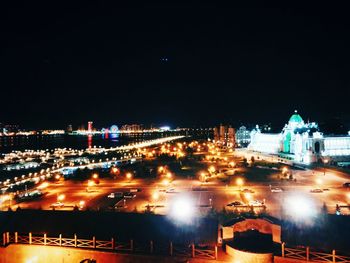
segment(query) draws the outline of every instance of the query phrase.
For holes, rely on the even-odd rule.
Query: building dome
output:
[[[297,112],[296,110],[295,113],[290,117],[289,122],[290,123],[303,123],[303,119],[302,118]]]

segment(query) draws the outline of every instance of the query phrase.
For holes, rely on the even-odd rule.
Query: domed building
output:
[[[337,161],[350,160],[350,136],[328,137],[323,135],[319,130],[318,124],[314,122],[309,122],[305,123],[302,117],[295,111],[283,128],[281,133],[275,134],[262,133],[258,127],[251,132],[251,142],[248,147],[249,150],[270,154],[278,155],[279,157],[288,159],[297,162],[307,164],[313,162],[318,162],[326,159]]]

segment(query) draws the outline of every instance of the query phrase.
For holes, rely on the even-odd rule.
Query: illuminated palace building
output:
[[[339,162],[350,161],[350,136],[325,136],[319,131],[318,124],[314,122],[310,123],[305,123],[300,115],[296,111],[290,118],[288,123],[284,127],[281,133],[276,134],[262,133],[258,127],[251,132],[251,141],[248,147],[249,150],[269,154],[271,154],[297,162],[306,164],[325,161],[330,161]]]

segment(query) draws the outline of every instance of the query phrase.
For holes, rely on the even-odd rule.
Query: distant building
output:
[[[236,141],[235,136],[236,132],[234,128],[233,127],[229,127],[228,129],[227,136],[227,143],[228,147],[235,147],[236,145]]]
[[[67,126],[67,130],[65,130],[69,133],[70,133],[74,130],[73,129],[71,124]]]
[[[218,127],[214,127],[213,132],[214,130],[214,139],[215,141],[219,141],[220,140],[220,136]]]
[[[215,142],[222,145],[222,146],[233,147],[234,147],[236,143],[235,136],[235,129],[230,126],[224,125],[221,124],[219,127],[215,127],[214,130],[214,138]]]
[[[245,126],[241,126],[236,132],[236,142],[238,147],[247,147],[250,142],[251,137],[250,136],[250,132]]]
[[[132,125],[125,124],[127,125],[123,125],[120,129],[122,131],[127,131],[131,132],[142,131],[143,129],[143,125],[137,124],[130,124]]]
[[[11,124],[5,124],[4,126],[3,124],[3,129],[2,129],[4,133],[15,133],[19,131],[19,125]]]
[[[326,161],[335,162],[340,162],[350,160],[350,135],[338,136],[325,136],[319,130],[318,124],[314,122],[305,123],[300,115],[296,111],[291,117],[280,133],[275,134],[269,133],[262,133],[258,127],[251,132],[251,141],[248,147],[248,149],[259,152],[273,154],[298,162],[307,164],[309,163]]]

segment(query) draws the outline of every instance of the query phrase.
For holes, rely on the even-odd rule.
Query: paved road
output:
[[[288,204],[288,201],[296,202],[295,197],[302,197],[308,200],[316,210],[320,210],[325,202],[330,213],[335,213],[336,204],[343,205],[350,203],[350,191],[342,187],[343,182],[349,181],[347,176],[336,171],[327,170],[325,177],[322,171],[309,171],[294,171],[294,175],[297,179],[297,182],[275,182],[273,187],[277,186],[283,188],[283,193],[271,193],[270,186],[266,183],[251,183],[247,182],[248,185],[241,188],[250,188],[255,193],[243,194],[237,186],[232,185],[228,186],[221,182],[216,180],[203,184],[197,180],[189,179],[179,179],[175,178],[171,185],[165,186],[158,180],[154,179],[135,179],[130,182],[123,179],[101,179],[99,185],[91,187],[87,193],[87,182],[81,183],[82,182],[65,181],[58,183],[52,183],[44,190],[48,193],[42,198],[35,200],[12,205],[13,210],[19,205],[22,208],[32,208],[53,209],[49,207],[57,201],[58,196],[64,195],[64,207],[57,209],[71,210],[83,200],[86,206],[92,209],[110,209],[121,199],[111,199],[106,196],[112,192],[126,192],[136,188],[142,190],[136,193],[136,197],[119,202],[119,210],[124,211],[144,211],[147,205],[156,213],[161,214],[165,214],[169,213],[169,207],[179,198],[185,195],[191,202],[198,213],[205,213],[212,207],[218,210],[222,210],[229,203],[235,201],[247,202],[250,200],[264,200],[265,202],[267,211],[273,216],[280,217],[282,205]],[[314,188],[330,189],[321,193],[309,193]],[[167,193],[162,191],[171,188],[175,189],[175,193]],[[349,214],[349,209],[343,207],[341,211],[344,214]],[[257,212],[262,208],[254,208]],[[201,185],[202,191],[197,190]],[[250,208],[237,208],[242,210]]]

